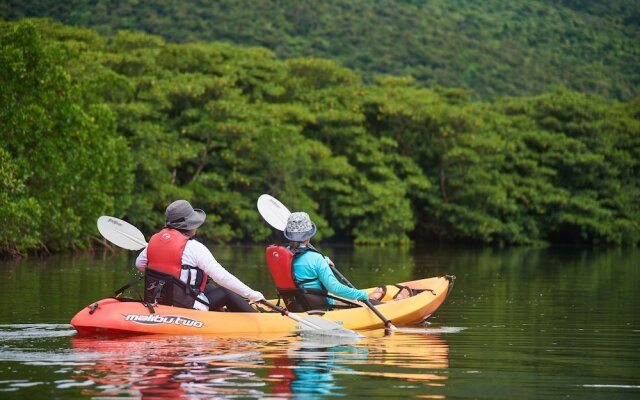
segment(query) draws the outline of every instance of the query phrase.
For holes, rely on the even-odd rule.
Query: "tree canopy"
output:
[[[75,26],[92,28],[111,38],[121,30],[135,30],[157,35],[173,43],[224,41],[237,45],[266,47],[283,59],[310,57],[329,59],[358,72],[366,82],[373,82],[377,75],[411,76],[422,86],[465,87],[475,99],[493,100],[504,95],[518,96],[542,94],[561,87],[571,90],[621,100],[634,100],[640,93],[640,9],[636,0],[523,0],[510,2],[501,0],[379,0],[321,1],[273,0],[223,0],[142,2],[131,0],[81,0],[67,1],[24,0],[5,2],[0,8],[0,18],[15,20],[27,17],[47,17]]]
[[[640,102],[617,102],[568,90],[558,90],[535,96],[502,98],[494,102],[478,102],[464,89],[422,88],[413,78],[385,76],[370,84],[357,72],[324,58],[281,59],[264,47],[241,47],[218,42],[176,44],[145,33],[120,31],[112,37],[43,20],[0,23],[0,92],[0,160],[0,221],[2,253],[15,253],[44,248],[54,250],[88,246],[98,215],[107,214],[123,217],[150,235],[163,224],[163,210],[172,201],[181,197],[206,210],[209,219],[200,232],[207,239],[222,242],[255,242],[267,239],[271,232],[256,211],[255,202],[261,193],[271,193],[293,210],[307,210],[318,227],[318,239],[384,244],[442,238],[504,244],[556,243],[631,244],[640,242],[640,135]]]
[[[116,133],[116,123],[112,111],[103,102],[85,105],[80,101],[79,90],[71,81],[70,73],[64,68],[61,48],[43,44],[41,35],[31,23],[12,25],[2,24],[0,29],[0,133],[0,248],[6,253],[17,253],[38,248],[57,250],[76,247],[86,247],[86,240],[95,230],[95,217],[106,211],[123,212],[127,209],[129,194],[133,180],[130,171],[131,161],[126,140]]]

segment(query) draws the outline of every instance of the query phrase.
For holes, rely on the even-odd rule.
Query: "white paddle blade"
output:
[[[305,333],[313,332],[315,334],[334,336],[361,338],[364,336],[352,330],[343,327],[335,322],[323,318],[315,315],[310,315],[302,318],[302,320],[309,324],[303,327]]]
[[[130,250],[140,250],[146,247],[147,243],[143,234],[134,226],[125,221],[114,217],[106,216],[102,216],[98,218],[97,225],[98,229],[104,238],[118,246]]]
[[[285,229],[288,217],[291,213],[279,200],[267,194],[262,194],[259,198],[257,202],[258,211],[266,222],[277,230],[282,231]]]

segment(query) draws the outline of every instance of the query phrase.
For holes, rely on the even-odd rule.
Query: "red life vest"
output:
[[[285,247],[273,245],[267,247],[266,252],[266,261],[277,289],[285,304],[288,310],[298,312],[313,310],[326,310],[330,308],[329,304],[326,297],[328,294],[327,290],[303,288],[298,285],[302,282],[297,282],[294,277],[293,264],[295,258],[307,251],[315,251],[313,248],[307,247],[294,252]]]
[[[151,237],[147,249],[148,268],[170,275],[180,281],[181,277],[182,265],[182,255],[187,242],[190,239],[178,231],[173,229],[165,228]],[[207,278],[207,274],[203,272],[203,277],[198,289],[202,292],[206,286]]]

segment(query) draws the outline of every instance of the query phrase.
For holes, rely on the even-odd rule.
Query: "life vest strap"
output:
[[[294,280],[296,284],[298,287],[301,285],[308,283],[314,282],[319,280],[319,278],[309,278],[311,279],[299,280]]]
[[[188,308],[192,308],[195,301],[208,306],[209,303],[198,297],[199,293],[189,285],[169,274],[147,267],[145,274],[145,280],[144,301],[152,303]]]
[[[158,285],[155,289],[154,294],[153,296],[155,300],[154,304],[157,304],[157,301],[159,297],[160,293],[166,282],[164,281],[159,281]]]

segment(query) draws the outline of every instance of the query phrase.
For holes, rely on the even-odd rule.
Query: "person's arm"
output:
[[[147,248],[145,247],[140,253],[137,258],[135,262],[135,266],[139,271],[144,272],[148,263],[147,254]]]
[[[315,263],[314,267],[315,267],[320,281],[327,290],[334,295],[354,300],[368,300],[368,295],[364,290],[360,290],[353,288],[351,288],[339,282],[339,281],[334,274],[325,258],[320,256]]]
[[[215,281],[219,285],[226,288],[239,295],[250,300],[252,302],[258,302],[266,298],[261,293],[252,289],[242,282],[218,263],[211,252],[201,243],[194,240],[190,245],[193,249],[192,256],[196,262],[196,266],[201,269]]]

